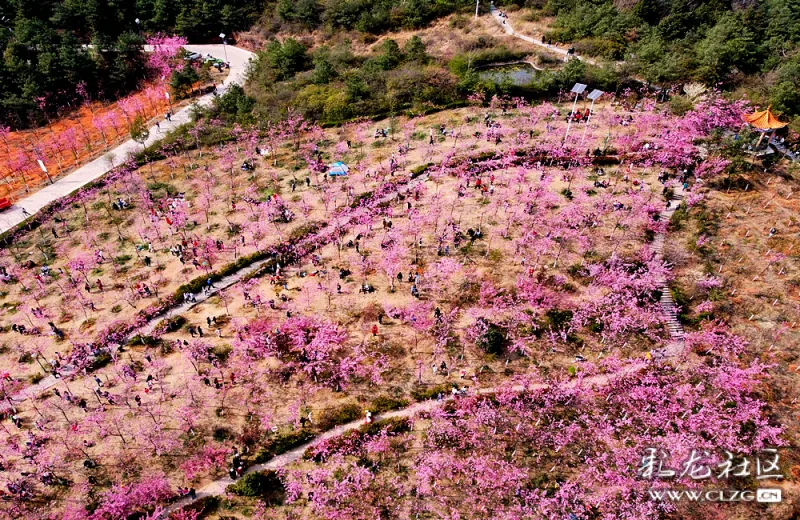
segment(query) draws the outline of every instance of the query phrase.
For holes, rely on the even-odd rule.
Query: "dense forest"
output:
[[[392,0],[278,0],[276,7],[277,14],[283,21],[297,23],[309,28],[324,26],[334,29],[353,29],[363,32],[376,34],[391,30],[420,28],[434,19],[462,9],[474,9],[475,4],[474,0],[408,0],[401,2]]]
[[[57,110],[70,107],[84,99],[114,99],[138,87],[146,75],[145,58],[141,50],[143,35],[162,31],[180,33],[195,41],[208,39],[220,33],[249,27],[261,13],[262,3],[251,0],[226,1],[200,0],[142,0],[135,2],[115,0],[10,0],[0,4],[0,123],[14,127],[23,127],[42,122]]]
[[[396,29],[421,27],[436,18],[473,5],[471,0],[412,0],[399,5],[389,0],[371,1],[332,0],[324,3],[313,0],[176,0],[139,0],[134,3],[111,0],[52,0],[41,2],[26,0],[11,0],[8,5],[0,6],[0,49],[4,53],[0,66],[0,121],[13,127],[22,127],[44,122],[50,112],[69,107],[85,99],[114,99],[136,88],[146,76],[145,59],[140,49],[145,33],[170,32],[185,36],[192,42],[217,41],[221,32],[228,34],[248,28],[262,17],[302,30],[323,26],[375,33]],[[296,67],[296,63],[277,78],[286,80]],[[315,59],[318,63],[326,50],[316,52]],[[448,96],[446,92],[430,101]],[[274,48],[265,52],[274,55]]]
[[[229,34],[261,23],[298,33],[314,29],[347,30],[373,34],[424,27],[434,19],[455,12],[469,13],[474,7],[473,0],[295,0],[138,0],[134,3],[115,0],[11,0],[0,7],[0,121],[17,128],[43,122],[50,112],[69,106],[83,98],[113,99],[138,87],[145,75],[145,59],[139,48],[143,35],[170,31],[187,37],[191,42],[215,41],[221,31]],[[731,90],[743,87],[755,100],[771,103],[776,110],[787,115],[800,115],[800,52],[800,0],[640,0],[634,3],[605,0],[497,0],[498,5],[529,8],[524,15],[533,22],[548,16],[553,19],[548,37],[575,45],[577,52],[622,62],[617,69],[588,71],[608,86],[632,75],[661,85],[697,81]],[[344,45],[307,49],[294,40],[269,43],[260,54],[262,59],[253,74],[255,95],[266,116],[295,102],[304,114],[332,122],[359,115],[386,113],[403,106],[455,102],[478,83],[475,76],[456,59],[449,65],[430,61],[418,41],[410,48],[383,47],[376,56],[356,56]],[[559,76],[544,74],[530,90],[531,95],[558,90],[565,76],[576,77],[575,69]],[[482,55],[492,57],[491,49],[484,49]],[[586,71],[577,71],[577,76],[585,77]]]

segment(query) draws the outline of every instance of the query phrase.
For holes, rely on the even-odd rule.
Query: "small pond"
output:
[[[528,84],[539,73],[531,65],[523,63],[517,63],[519,64],[491,65],[487,66],[479,71],[479,77],[484,80],[491,80],[497,83],[509,82],[516,86],[523,86]]]

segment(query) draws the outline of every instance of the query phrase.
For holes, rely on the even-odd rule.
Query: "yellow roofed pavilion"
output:
[[[781,122],[771,111],[771,105],[765,111],[757,111],[752,114],[746,114],[742,116],[743,120],[747,123],[761,130],[772,130],[785,127],[789,123]]]

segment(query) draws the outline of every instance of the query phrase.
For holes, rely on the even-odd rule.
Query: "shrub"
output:
[[[604,324],[602,321],[598,321],[593,319],[588,322],[588,327],[592,332],[597,334],[601,333],[604,329]],[[660,295],[656,300],[660,299]]]
[[[177,193],[177,191],[174,187],[167,183],[159,182],[154,182],[146,184],[149,191],[154,191],[163,190],[169,193]]]
[[[162,320],[159,323],[156,327],[156,330],[162,330],[166,333],[174,332],[181,329],[186,323],[186,318],[180,315],[175,317]]]
[[[582,264],[571,264],[567,269],[568,274],[574,277],[578,278],[586,276],[588,271]]]
[[[495,249],[490,249],[487,254],[487,259],[494,264],[498,264],[502,261],[503,257],[502,251]]]
[[[623,58],[625,49],[623,44],[613,40],[598,38],[588,38],[574,43],[577,53],[603,57],[612,60],[618,60]]]
[[[682,116],[694,108],[694,105],[691,100],[683,96],[678,95],[671,98],[669,102],[669,106],[671,113],[677,116]]]
[[[411,169],[411,179],[415,179],[423,174],[426,170],[434,165],[433,163],[427,163],[422,165],[417,166]]]
[[[209,278],[215,283],[225,277],[249,266],[256,262],[267,258],[267,253],[264,251],[257,251],[257,252],[241,257],[235,262],[226,265],[218,271],[197,277],[186,284],[181,285],[177,290],[174,297],[178,300],[183,299],[183,294],[200,292]]]
[[[250,115],[255,105],[255,100],[246,95],[242,87],[238,85],[234,84],[229,86],[224,94],[215,98],[211,114],[212,116],[221,114],[226,116],[234,121],[249,123],[252,119]]]
[[[688,313],[689,298],[680,287],[676,286],[670,287],[670,292],[674,303],[678,309],[678,317],[680,322],[684,323],[688,323],[691,321]]]
[[[683,222],[688,219],[688,209],[685,204],[681,204],[679,208],[677,208],[673,214],[670,219],[670,229],[677,231],[683,229]]]
[[[264,446],[258,451],[254,461],[257,463],[262,463],[267,461],[278,455],[282,454],[306,443],[311,441],[316,436],[313,432],[307,429],[301,429],[278,434],[274,437],[268,440]]]
[[[111,362],[111,354],[107,352],[102,352],[96,356],[88,368],[89,371],[93,371],[103,367],[107,365]]]
[[[275,471],[268,470],[250,473],[242,477],[239,481],[229,485],[226,489],[227,492],[240,496],[257,498],[269,505],[279,505],[283,503],[285,498],[285,487]]]
[[[480,298],[480,284],[471,280],[465,280],[461,282],[454,300],[454,302],[462,306],[474,303]]]
[[[130,346],[142,345],[147,346],[156,346],[160,341],[152,336],[146,335],[143,336],[138,334],[133,336],[132,336],[128,342],[129,347]]]
[[[548,310],[546,313],[546,326],[550,327],[554,330],[563,330],[571,321],[573,317],[573,312],[570,310],[562,310],[554,308]]]
[[[479,338],[477,342],[477,346],[489,354],[499,355],[503,350],[507,342],[506,334],[504,330],[498,326],[490,322],[487,326],[486,330]]]
[[[387,396],[379,396],[372,401],[369,409],[374,413],[379,414],[388,411],[403,408],[408,405],[408,401],[405,399],[397,399]]]
[[[370,200],[373,195],[373,192],[363,192],[356,196],[349,206],[352,208],[357,208],[362,205],[362,202],[365,203]]]
[[[34,385],[38,383],[44,378],[43,374],[37,372],[37,373],[32,374],[29,378],[31,384]]]
[[[297,241],[303,238],[314,234],[318,232],[324,225],[323,223],[314,221],[306,223],[296,228],[291,232],[289,236],[289,240],[293,242]]]
[[[439,394],[448,395],[451,391],[453,385],[447,384],[439,384],[441,385],[425,386],[416,387],[411,390],[411,395],[414,400],[419,401],[429,400],[435,398]]]
[[[320,430],[325,431],[329,430],[336,426],[354,421],[361,417],[363,412],[361,407],[353,403],[349,403],[333,408],[324,411],[320,416],[317,422],[317,426]]]
[[[225,344],[223,345],[218,345],[213,348],[213,353],[219,361],[223,363],[226,361],[232,350],[231,345]]]
[[[197,518],[204,518],[217,510],[220,505],[220,497],[212,495],[210,496],[205,496],[181,508],[180,511],[184,512],[188,515],[195,512],[197,513]]]
[[[213,432],[212,436],[215,441],[220,442],[224,441],[228,439],[232,438],[232,434],[230,430],[226,427],[216,427]]]
[[[360,426],[358,431],[364,436],[367,435],[376,435],[384,431],[390,434],[396,434],[408,432],[411,428],[408,418],[400,417],[393,417]]]

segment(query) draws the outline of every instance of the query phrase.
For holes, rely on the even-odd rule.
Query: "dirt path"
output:
[[[570,56],[572,56],[591,65],[597,65],[597,61],[593,59],[574,54],[570,55],[567,50],[563,48],[558,47],[544,43],[532,37],[516,32],[510,24],[510,21],[502,15],[502,11],[498,9],[492,3],[490,9],[491,15],[504,31],[506,34],[510,35],[564,57],[565,61]]]

